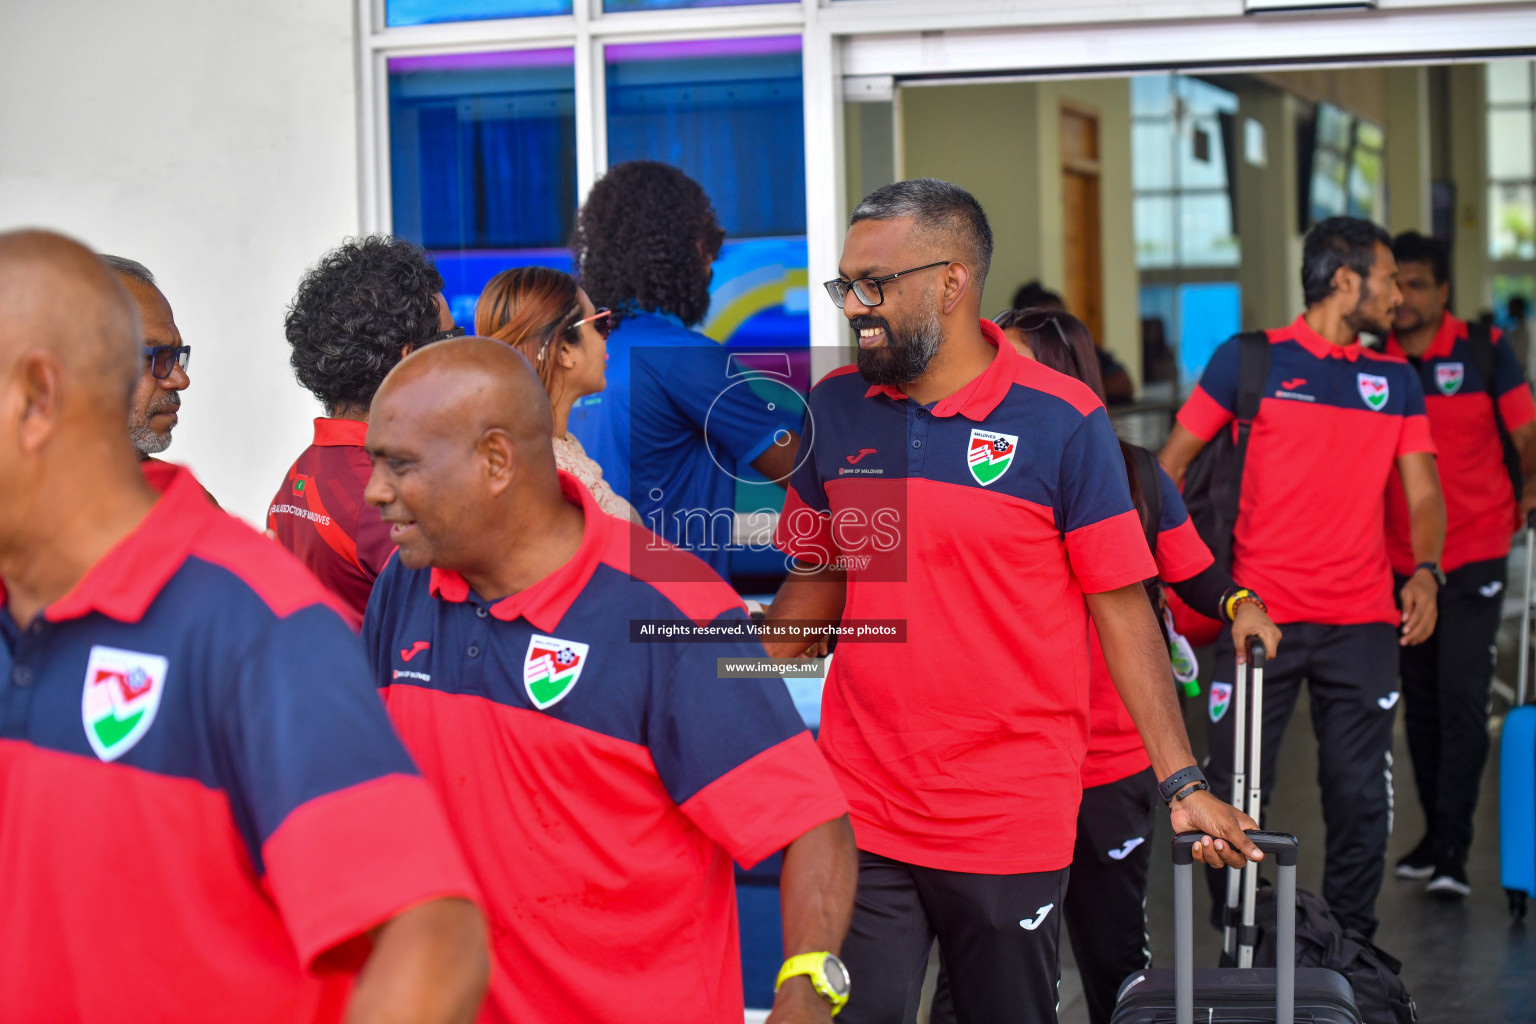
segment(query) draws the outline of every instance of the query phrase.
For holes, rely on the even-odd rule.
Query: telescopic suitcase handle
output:
[[[1276,1022],[1292,1024],[1294,1017],[1295,978],[1296,872],[1299,841],[1294,835],[1251,830],[1244,833],[1268,857],[1273,857],[1278,865]],[[1193,1024],[1194,998],[1193,975],[1193,943],[1192,850],[1204,835],[1199,832],[1184,832],[1173,836],[1173,861],[1175,868],[1175,996],[1176,1024]]]

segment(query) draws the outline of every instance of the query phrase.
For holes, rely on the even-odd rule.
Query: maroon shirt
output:
[[[327,588],[340,597],[352,614],[351,623],[355,628],[361,624],[374,581],[395,549],[378,511],[366,503],[363,494],[371,473],[371,461],[363,446],[368,424],[356,420],[316,418],[314,440],[288,471],[284,484],[270,504],[267,525],[281,545],[294,554]]]

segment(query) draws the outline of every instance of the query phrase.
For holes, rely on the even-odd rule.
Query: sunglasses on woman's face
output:
[[[579,331],[580,326],[591,323],[599,336],[605,340],[610,336],[612,329],[611,309],[607,307],[598,307],[594,315],[577,321],[568,329],[574,334]]]

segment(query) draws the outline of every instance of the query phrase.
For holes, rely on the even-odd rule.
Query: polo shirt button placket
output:
[[[908,425],[910,440],[908,456],[908,476],[913,479],[922,476],[923,456],[929,426],[931,422],[929,410],[920,407],[915,409],[909,409],[909,421]]]

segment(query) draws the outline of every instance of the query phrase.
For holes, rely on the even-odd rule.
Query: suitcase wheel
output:
[[[1509,911],[1514,921],[1523,922],[1527,913],[1527,895],[1523,890],[1507,889],[1506,893],[1508,900]]]

